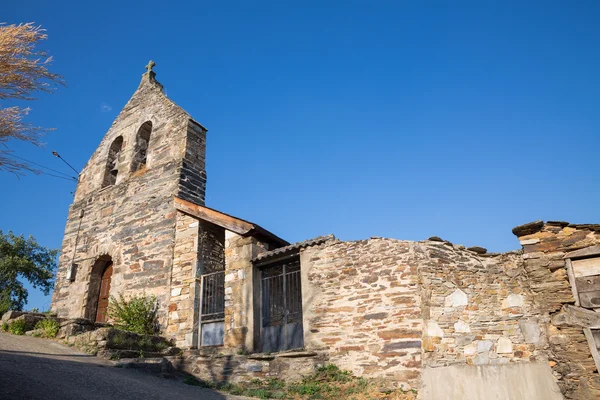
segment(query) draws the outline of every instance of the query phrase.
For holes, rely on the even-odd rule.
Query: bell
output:
[[[118,168],[116,166],[114,167],[110,170],[110,174],[113,176],[117,176],[118,172]]]

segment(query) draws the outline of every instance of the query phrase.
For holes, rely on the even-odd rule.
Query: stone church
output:
[[[206,379],[227,375],[234,380],[270,377],[294,378],[327,361],[362,376],[384,379],[405,388],[415,388],[428,399],[465,398],[471,393],[485,393],[479,398],[578,399],[600,398],[600,314],[600,225],[536,221],[513,229],[523,248],[503,254],[491,253],[480,247],[465,247],[434,237],[419,242],[380,238],[343,242],[330,235],[292,244],[256,224],[205,206],[206,173],[205,169],[206,129],[165,95],[150,62],[137,90],[126,104],[83,169],[68,216],[51,309],[60,316],[106,322],[109,296],[155,295],[159,302],[160,332],[187,351],[183,369]],[[485,397],[494,391],[505,397]]]

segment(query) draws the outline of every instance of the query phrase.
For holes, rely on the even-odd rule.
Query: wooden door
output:
[[[100,290],[97,309],[96,322],[100,322],[102,323],[107,321],[107,317],[110,291],[110,286],[113,269],[113,265],[110,261],[102,274]]]

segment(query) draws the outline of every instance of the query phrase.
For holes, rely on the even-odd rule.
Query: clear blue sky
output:
[[[65,77],[69,85],[32,103],[31,122],[57,129],[46,137],[46,150],[13,143],[18,155],[69,173],[68,169],[49,153],[55,149],[75,167],[82,167],[134,90],[149,59],[156,61],[157,78],[165,87],[168,95],[208,129],[207,170],[208,176],[207,205],[259,224],[292,242],[332,232],[344,241],[379,236],[419,241],[435,234],[456,243],[485,246],[491,251],[505,251],[520,247],[510,228],[536,219],[600,223],[599,155],[600,135],[600,2],[591,1],[438,1],[183,2],[49,1],[10,2],[2,6],[2,20],[9,23],[34,21],[48,30],[49,39],[43,46],[56,58],[52,69]],[[45,246],[60,247],[73,183],[46,176],[16,177],[0,172],[0,229],[34,235]],[[29,307],[47,308],[50,299],[31,291]]]

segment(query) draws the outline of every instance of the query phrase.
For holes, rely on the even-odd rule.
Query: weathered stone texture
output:
[[[591,246],[600,244],[600,234],[596,225],[577,225],[564,222],[549,222],[545,223],[535,222],[514,229],[524,249],[523,259],[528,281],[536,303],[540,311],[540,318],[547,322],[549,346],[548,353],[554,374],[565,397],[569,399],[583,399],[600,398],[600,380],[581,326],[570,325],[568,320],[556,317],[564,304],[574,304],[573,293],[569,282],[564,258],[566,253]]]
[[[315,371],[317,367],[326,364],[326,358],[322,355],[302,355],[298,357],[288,357],[284,354],[262,357],[233,354],[221,354],[217,352],[205,351],[192,354],[185,354],[181,357],[173,358],[172,362],[177,369],[184,371],[208,382],[219,383],[238,383],[249,382],[253,379],[261,379],[276,378],[288,381],[299,381],[304,376],[309,375]]]
[[[413,262],[416,256],[413,243],[387,239],[374,239],[354,242],[328,242],[324,245],[306,248],[301,253],[301,264],[305,343],[305,349],[325,351],[331,362],[362,376],[384,378],[417,386],[421,364],[422,323],[417,268]]]
[[[424,364],[437,367],[455,364],[484,365],[533,360],[541,356],[540,349],[545,338],[540,336],[535,343],[528,343],[521,329],[521,323],[526,320],[531,325],[539,326],[536,317],[537,311],[519,254],[513,253],[484,258],[449,244],[426,242],[416,245],[422,255],[418,268],[421,286],[423,317],[425,321],[435,321],[437,329],[424,331]]]
[[[193,217],[177,211],[177,217],[175,239],[175,247],[173,253],[173,265],[171,274],[170,291],[168,306],[168,321],[166,333],[170,338],[174,339],[177,346],[186,347],[186,334],[192,334],[188,339],[188,347],[196,344],[197,337],[194,333],[194,323],[197,319],[197,310],[199,306],[198,285],[196,279],[196,271],[199,255],[198,249],[199,245],[199,221]]]
[[[231,352],[242,351],[258,351],[259,347],[258,343],[260,327],[259,289],[258,272],[252,262],[254,257],[268,248],[268,244],[264,243],[252,236],[243,237],[226,229],[225,236],[225,324],[224,347]]]
[[[74,201],[69,210],[51,309],[63,317],[80,317],[95,318],[95,309],[90,304],[98,289],[93,287],[100,272],[93,268],[99,259],[110,260],[114,263],[110,294],[117,296],[122,293],[127,296],[135,294],[156,295],[160,304],[159,321],[164,330],[167,324],[167,305],[170,299],[171,270],[175,240],[176,211],[173,202],[174,197],[181,194],[200,204],[204,202],[204,168],[205,130],[191,119],[189,115],[164,95],[162,86],[145,74],[139,87],[117,118],[81,173]],[[148,120],[152,123],[146,165],[135,171],[136,136],[140,127]],[[104,187],[109,148],[118,136],[124,139],[115,167],[118,171],[115,184]],[[74,281],[70,282],[65,278],[72,262],[78,265]],[[191,176],[188,170],[194,170],[194,196],[190,194],[192,190],[183,176]]]

